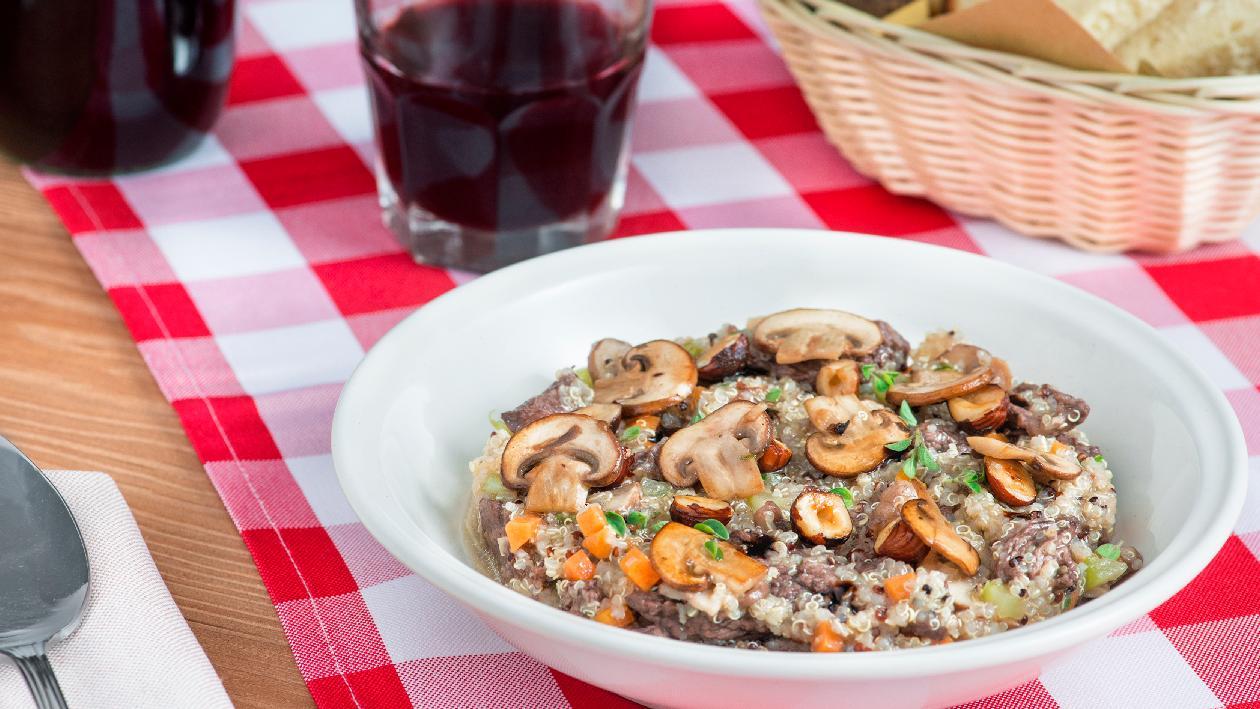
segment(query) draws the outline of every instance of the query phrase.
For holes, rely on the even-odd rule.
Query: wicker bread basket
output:
[[[832,0],[759,0],[764,16],[781,45],[788,64],[829,140],[862,172],[899,194],[923,196],[960,213],[991,218],[1031,236],[1058,238],[1086,250],[1175,252],[1200,244],[1235,239],[1260,212],[1260,76],[1195,79],[1169,79],[1078,71],[1002,52],[974,48],[918,30],[887,23]]]

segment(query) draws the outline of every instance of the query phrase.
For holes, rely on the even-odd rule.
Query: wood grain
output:
[[[127,499],[162,576],[238,707],[302,707],[314,704],[294,662],[275,613],[246,549],[195,455],[173,411],[160,392],[117,313],[49,207],[12,164],[0,158],[0,430],[44,468],[98,470],[111,474]]]

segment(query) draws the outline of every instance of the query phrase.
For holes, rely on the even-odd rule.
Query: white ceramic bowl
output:
[[[892,239],[819,232],[762,229],[694,232],[600,243],[532,260],[479,279],[431,302],[380,340],[346,386],[333,423],[333,453],[341,486],[364,524],[397,559],[474,611],[512,645],[558,670],[647,704],[670,707],[871,705],[884,707],[946,705],[999,691],[1034,677],[1045,662],[1144,614],[1185,586],[1220,549],[1240,511],[1245,491],[1245,449],[1237,421],[1219,390],[1149,327],[1109,304],[1059,282],[971,254]],[[1086,399],[1093,407],[1085,429],[1110,460],[1119,494],[1117,536],[1141,549],[1147,566],[1114,591],[1063,616],[995,636],[924,649],[839,655],[757,652],[697,645],[616,629],[550,608],[498,585],[471,567],[461,527],[470,495],[467,462],[480,452],[488,432],[487,411],[508,409],[545,387],[558,367],[584,362],[591,342],[609,335],[632,341],[707,332],[723,323],[797,306],[834,307],[888,320],[913,342],[932,329],[952,327],[1008,360],[1019,379],[1051,382]]]

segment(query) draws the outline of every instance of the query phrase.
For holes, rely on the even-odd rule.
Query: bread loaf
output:
[[[1171,77],[1190,77],[1260,73],[1260,0],[1176,0],[1152,21],[1124,40],[1115,50],[1117,57],[1133,71]]]
[[[1131,34],[1154,19],[1171,4],[1174,0],[1054,0],[1058,5],[1071,16],[1108,50],[1113,50]]]

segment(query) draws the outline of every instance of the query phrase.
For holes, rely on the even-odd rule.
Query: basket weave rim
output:
[[[976,47],[912,27],[890,23],[836,0],[758,0],[764,9],[771,10],[773,6],[797,6],[786,12],[787,18],[816,34],[846,33],[856,35],[859,31],[863,38],[882,45],[886,51],[891,44],[899,49],[948,59],[960,69],[984,69],[1005,74],[1003,78],[1019,80],[1039,89],[1062,89],[1107,101],[1118,99],[1135,102],[1146,107],[1180,114],[1204,111],[1250,114],[1260,113],[1260,74],[1216,77],[1173,78],[1073,69],[1041,60],[998,50]],[[810,17],[815,22],[801,22]]]

